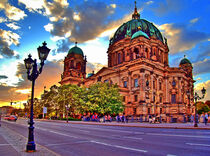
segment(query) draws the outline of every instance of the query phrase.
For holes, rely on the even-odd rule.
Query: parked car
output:
[[[16,121],[17,120],[17,116],[13,115],[9,115],[11,116],[7,119],[10,121]]]
[[[8,120],[10,116],[8,115],[7,114],[4,118],[4,120]]]

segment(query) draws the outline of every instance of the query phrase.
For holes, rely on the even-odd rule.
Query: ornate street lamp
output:
[[[205,96],[206,90],[203,86],[203,89],[201,91],[203,95],[201,98],[197,93],[196,91],[194,96],[195,102],[195,122],[194,127],[198,127],[198,123],[197,112],[196,103],[197,105],[197,100],[203,99]]]
[[[31,55],[29,54],[27,59],[24,60],[26,69],[27,69],[27,76],[28,80],[32,81],[32,85],[31,100],[30,118],[29,125],[29,129],[28,142],[26,147],[26,151],[29,152],[35,152],[36,147],[34,139],[34,130],[33,123],[34,125],[33,118],[33,108],[34,90],[35,81],[38,77],[40,73],[41,74],[43,66],[44,66],[44,62],[46,59],[50,51],[50,49],[46,47],[46,42],[43,42],[43,46],[41,48],[40,46],[37,48],[38,52],[39,58],[41,61],[39,71],[37,68],[37,64],[36,59],[33,60]]]

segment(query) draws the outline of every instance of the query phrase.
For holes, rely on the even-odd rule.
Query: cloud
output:
[[[8,31],[0,29],[0,55],[4,56],[5,57],[11,57],[15,55],[14,51],[10,48],[10,45],[14,44],[15,45],[19,45],[19,41],[20,37],[18,34],[11,32],[13,31]]]
[[[196,58],[196,62],[201,60],[205,59],[205,58],[210,56],[210,43],[206,43],[208,44],[204,46],[205,45],[200,45],[199,48],[198,52],[199,50],[199,54]]]
[[[20,0],[18,1],[20,4],[24,4],[27,9],[31,12],[36,12],[40,13],[41,9],[43,9],[44,5],[44,0]]]
[[[168,39],[168,42],[171,55],[172,54],[182,52],[188,50],[189,50],[195,47],[195,45],[201,42],[206,41],[210,38],[210,35],[196,30],[189,29],[186,25],[170,24],[164,24],[158,27],[161,31],[162,30],[163,35]]]
[[[6,17],[11,20],[18,21],[22,19],[27,16],[24,11],[18,8],[13,6],[8,3],[8,0],[2,0],[0,3],[0,10],[4,10]]]
[[[153,11],[157,14],[155,15],[162,16],[168,14],[170,12],[177,12],[181,10],[183,6],[183,1],[181,0],[162,0],[164,1],[160,1],[159,4],[155,5],[159,7],[153,8]]]
[[[96,73],[100,70],[100,69],[104,67],[105,66],[99,63],[95,63],[87,62],[86,69],[86,73],[92,73],[93,70],[95,74]]]
[[[69,44],[68,40],[64,39],[60,40],[58,40],[58,42],[56,44],[58,48],[56,50],[57,54],[58,53],[68,52],[69,48],[70,45],[71,47],[71,44]]]
[[[203,101],[210,100],[210,80],[207,80],[207,81],[200,83],[196,84],[195,87],[195,92],[197,92],[201,97],[202,95],[201,91],[203,87],[206,89],[206,94],[204,99],[201,100]]]
[[[48,24],[44,26],[45,30],[49,32],[51,32],[53,29],[53,24],[49,23]]]
[[[62,3],[59,1],[55,1],[52,3],[45,3],[46,7],[46,13],[51,21],[51,25],[47,24],[52,29],[48,29],[53,36],[64,37],[67,35],[69,36],[69,42],[73,42],[77,41],[80,43],[93,39],[99,36],[100,33],[107,29],[107,27],[106,27],[110,22],[108,21],[108,17],[115,12],[114,11],[114,10],[116,6],[114,4],[110,6],[109,6],[102,2],[90,2],[92,3],[85,2],[81,3],[78,7],[77,5],[75,10],[74,10],[67,5],[66,3]]]
[[[149,5],[154,3],[154,1],[149,1],[144,3],[147,5]]]
[[[199,18],[195,18],[189,21],[191,22],[189,23],[193,24],[197,22],[198,22]]]
[[[199,62],[193,64],[193,72],[194,76],[201,74],[208,73],[210,73],[209,69],[210,65],[210,59],[204,59],[203,61],[199,61]]]
[[[6,102],[10,102],[11,100],[11,96],[13,101],[22,101],[27,99],[27,94],[30,94],[31,86],[31,81],[28,81],[25,67],[23,63],[18,63],[17,67],[16,76],[19,80],[19,82],[17,82],[15,86],[8,86],[8,85],[4,83],[0,83],[0,103]],[[53,85],[58,83],[61,79],[61,74],[63,71],[63,61],[61,60],[57,61],[47,61],[44,66],[42,73],[39,76],[36,81],[35,88],[35,96],[33,97],[40,97],[43,91],[43,87],[45,86],[48,88],[49,88]]]
[[[0,79],[6,79],[9,78],[5,75],[0,75]]]
[[[9,23],[5,25],[10,28],[16,30],[21,28],[15,24],[17,23],[15,23],[14,21],[13,23]]]
[[[0,17],[0,23],[8,22],[6,21],[8,20],[2,17]]]

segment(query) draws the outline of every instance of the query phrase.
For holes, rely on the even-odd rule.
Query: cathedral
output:
[[[121,25],[117,30],[109,42],[109,47],[107,51],[108,59],[108,67],[104,67],[96,73],[92,73],[86,74],[86,65],[87,59],[82,50],[76,45],[68,51],[68,53],[64,60],[64,70],[61,76],[60,84],[72,84],[89,86],[92,84],[99,82],[105,82],[118,85],[119,86],[125,108],[124,112],[126,116],[133,116],[142,118],[143,121],[147,121],[149,115],[158,117],[167,122],[182,122],[194,112],[193,91],[193,83],[195,82],[192,77],[192,70],[193,68],[191,62],[185,57],[181,60],[178,67],[169,67],[168,57],[169,49],[167,43],[167,39],[163,37],[160,31],[150,22],[144,19],[141,19],[135,4],[134,12],[133,12],[131,20]]]

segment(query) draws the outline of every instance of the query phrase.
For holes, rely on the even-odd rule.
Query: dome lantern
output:
[[[140,15],[137,11],[136,2],[135,0],[135,6],[134,13],[132,15],[132,19],[140,19]]]

